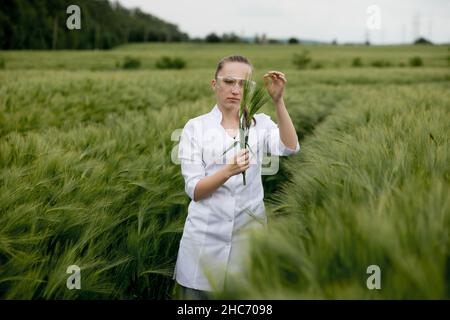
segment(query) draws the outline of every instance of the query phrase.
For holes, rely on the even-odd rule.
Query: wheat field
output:
[[[299,155],[282,159],[278,175],[263,177],[269,228],[263,233],[253,234],[247,278],[236,279],[218,298],[268,299],[450,299],[450,49],[445,46],[332,46],[266,45],[143,44],[125,46],[108,51],[0,51],[3,67],[0,71],[0,299],[173,299],[177,289],[171,277],[189,201],[185,191],[179,165],[172,163],[171,156],[177,142],[171,135],[191,118],[209,111],[216,102],[210,84],[218,59],[236,53],[246,55],[255,65],[257,81],[267,70],[278,70],[287,74],[286,103],[302,145]],[[183,57],[187,68],[180,70],[159,70],[154,63],[163,55]],[[81,290],[69,290],[66,284],[70,264],[81,267]],[[369,290],[366,284],[370,264],[381,268],[381,290]],[[303,70],[292,64],[292,55],[308,50],[312,60],[311,66]],[[142,64],[137,70],[121,69],[120,64],[127,57],[137,58]],[[275,109],[268,103],[261,111],[275,117]],[[423,66],[411,66],[412,57],[421,57]],[[389,65],[379,68],[376,61],[387,61]],[[360,58],[362,66],[355,66],[355,58]]]

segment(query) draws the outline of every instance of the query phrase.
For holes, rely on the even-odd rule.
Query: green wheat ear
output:
[[[251,79],[247,78],[244,82],[243,91],[243,96],[241,100],[239,114],[239,124],[240,144],[240,148],[243,149],[246,147],[250,148],[248,143],[249,133],[253,116],[257,113],[260,108],[269,101],[269,97],[266,92],[264,85],[258,83],[255,89],[251,89]],[[237,140],[229,147],[224,151],[222,155],[223,155],[236,146]],[[245,172],[246,171],[242,172],[243,178],[243,184],[246,185],[246,179]],[[250,150],[252,153],[254,152]]]
[[[240,120],[240,146],[242,150],[248,145],[249,131],[251,126],[251,122],[253,117],[264,104],[268,102],[269,98],[266,92],[265,87],[261,84],[257,84],[256,88],[252,91],[251,84],[251,79],[247,78],[244,82],[243,91],[243,97],[241,101],[240,108],[239,116]],[[246,177],[245,172],[242,172],[243,178],[243,184],[246,185]]]

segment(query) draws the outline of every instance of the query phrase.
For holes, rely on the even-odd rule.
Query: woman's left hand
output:
[[[287,81],[285,76],[282,72],[276,71],[270,71],[263,76],[264,80],[265,86],[269,94],[272,98],[274,102],[276,102],[280,101],[283,97],[285,84]]]

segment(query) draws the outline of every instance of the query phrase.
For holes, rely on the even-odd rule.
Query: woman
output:
[[[217,103],[210,112],[188,121],[183,130],[179,146],[179,156],[186,192],[191,199],[178,254],[174,277],[180,286],[182,299],[206,299],[211,291],[223,290],[228,276],[243,271],[249,229],[265,227],[267,221],[263,199],[264,194],[261,177],[261,167],[262,155],[269,153],[273,156],[285,156],[297,153],[300,147],[294,126],[286,109],[283,98],[286,79],[284,73],[271,71],[264,75],[264,83],[276,109],[278,126],[265,114],[255,114],[250,131],[248,148],[240,150],[239,142],[239,110],[244,80],[250,78],[254,68],[244,56],[230,56],[224,58],[219,62],[211,84],[217,99]],[[242,171],[246,173],[246,185],[243,184]]]

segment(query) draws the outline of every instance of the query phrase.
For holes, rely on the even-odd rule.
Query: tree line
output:
[[[189,39],[188,35],[180,31],[176,25],[164,21],[150,14],[145,13],[138,9],[126,9],[117,2],[110,2],[105,0],[1,0],[0,7],[0,49],[108,49],[129,42],[166,42],[185,41]],[[71,5],[76,5],[80,7],[81,15],[81,30],[69,30],[66,25],[66,20],[70,16],[65,10]]]

